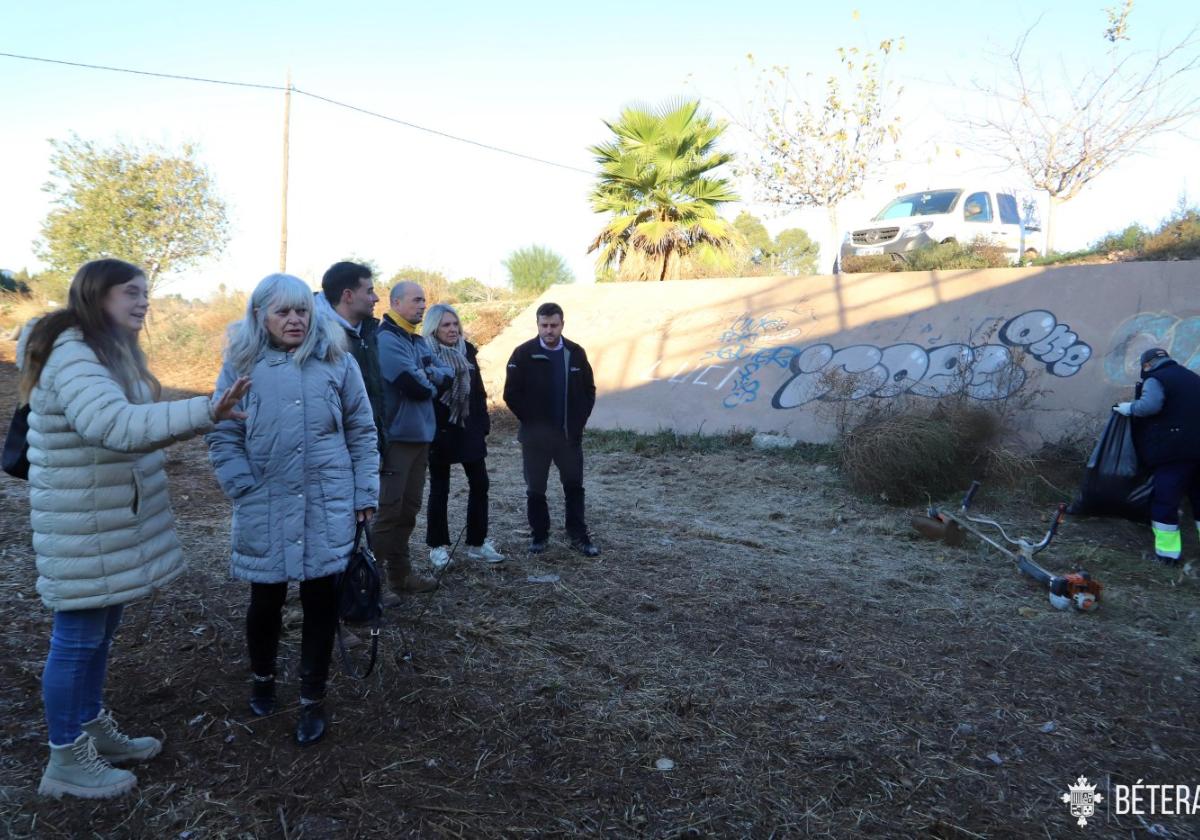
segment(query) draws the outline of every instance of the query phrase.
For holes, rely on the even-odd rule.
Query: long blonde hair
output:
[[[131,402],[143,402],[142,385],[147,386],[154,400],[161,396],[161,384],[149,370],[145,355],[138,342],[138,335],[118,328],[104,310],[103,302],[110,289],[146,275],[140,268],[122,260],[107,258],[85,263],[75,274],[69,289],[67,306],[42,317],[33,327],[26,342],[19,389],[19,400],[22,405],[27,403],[60,334],[70,328],[78,329],[103,366],[113,375]]]
[[[435,334],[440,325],[442,318],[447,314],[452,314],[459,323],[459,337],[454,349],[466,356],[466,343],[461,318],[455,308],[446,303],[435,303],[425,312],[422,327],[422,333],[432,347],[438,340]]]

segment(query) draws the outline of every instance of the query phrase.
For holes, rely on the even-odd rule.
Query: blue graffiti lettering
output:
[[[1140,355],[1147,349],[1161,347],[1167,350],[1176,361],[1192,370],[1200,371],[1200,316],[1181,317],[1162,313],[1139,313],[1123,322],[1114,332],[1111,349],[1105,358],[1104,365],[1105,375],[1111,382],[1125,384],[1140,377]]]

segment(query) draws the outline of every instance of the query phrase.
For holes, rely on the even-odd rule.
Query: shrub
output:
[[[963,244],[955,241],[938,244],[914,250],[907,257],[907,269],[919,271],[1008,267],[1010,264],[1002,247],[981,239],[977,239],[971,243]]]
[[[451,300],[461,303],[476,303],[490,300],[498,290],[493,290],[474,277],[468,277],[450,283],[448,290]]]
[[[841,270],[845,273],[877,273],[901,271],[905,267],[903,263],[887,255],[871,255],[867,256],[849,256],[841,259]]]
[[[1141,258],[1147,260],[1183,260],[1200,258],[1200,209],[1188,208],[1177,213],[1169,219],[1153,234],[1146,237],[1142,250]]]
[[[457,307],[462,320],[466,338],[476,345],[481,347],[489,342],[507,327],[517,315],[529,305],[531,298],[515,298],[508,300],[497,301],[482,303],[464,303]],[[530,326],[531,334],[535,328],[531,322]]]
[[[1135,223],[1129,225],[1122,231],[1110,233],[1098,240],[1093,246],[1092,251],[1106,254],[1117,251],[1134,252],[1140,252],[1143,248],[1149,232],[1139,224]]]
[[[989,409],[957,402],[934,404],[931,408],[914,410],[909,406],[899,409],[889,405],[870,409],[854,427],[842,433],[838,450],[839,464],[851,487],[860,492],[896,504],[907,504],[960,491],[972,481],[986,476],[995,452],[993,445],[1004,427],[1000,415]]]
[[[1010,265],[1003,248],[982,239],[978,239],[965,245],[954,241],[923,247],[910,252],[901,259],[888,254],[864,256],[852,256],[844,258],[841,264],[844,273],[874,273],[896,271],[920,271],[1006,267]]]

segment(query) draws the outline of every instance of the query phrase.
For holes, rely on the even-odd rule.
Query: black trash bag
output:
[[[1068,513],[1076,515],[1105,516],[1119,517],[1142,523],[1150,522],[1150,506],[1153,487],[1151,472],[1141,466],[1134,446],[1131,419],[1113,411],[1088,460],[1078,496],[1068,508]]]

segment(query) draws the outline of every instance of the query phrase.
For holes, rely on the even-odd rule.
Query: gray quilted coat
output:
[[[314,579],[343,571],[353,546],[356,510],[378,507],[379,463],[376,426],[360,370],[351,355],[343,354],[331,362],[310,358],[299,368],[288,354],[272,348],[259,357],[251,373],[251,389],[240,406],[248,419],[220,421],[206,438],[211,462],[222,490],[233,501],[231,575],[257,584]],[[217,379],[216,394],[223,393],[238,377],[228,362]]]
[[[206,396],[167,402],[150,402],[150,391],[143,385],[140,404],[132,403],[76,328],[61,332],[30,395],[29,484],[32,527],[38,574],[37,589],[47,607],[60,611],[100,608],[130,602],[161,588],[184,572],[186,565],[174,527],[161,448],[211,429],[209,402]],[[23,359],[27,330],[18,349],[18,360]]]

